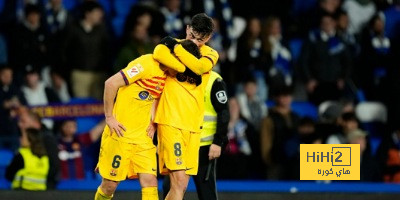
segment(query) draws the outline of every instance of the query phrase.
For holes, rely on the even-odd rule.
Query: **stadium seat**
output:
[[[14,154],[11,150],[5,149],[0,149],[0,179],[4,178],[5,174],[5,170],[7,166],[8,166],[12,159],[14,155]]]
[[[299,59],[301,53],[301,49],[303,44],[303,40],[301,39],[293,39],[289,41],[289,48],[292,55],[293,61],[297,62],[296,61]]]
[[[400,11],[394,6],[384,11],[385,19],[387,19],[385,22],[385,35],[386,33],[388,37],[392,39],[396,37],[400,34],[400,26],[399,28],[400,20]]]
[[[98,1],[102,6],[106,14],[107,15],[111,15],[112,13],[111,14],[112,8],[112,2],[111,4],[110,0],[98,0]]]
[[[131,7],[138,1],[134,0],[115,0],[114,3],[115,13],[116,11],[117,16],[127,16],[129,14]]]
[[[74,9],[77,5],[79,3],[75,0],[64,0],[63,3],[63,4],[65,8],[65,9],[70,10]]]
[[[5,1],[6,0],[0,0],[0,14],[2,12],[4,7]]]
[[[294,0],[293,3],[293,12],[297,15],[304,13],[312,9],[318,5],[317,0]]]
[[[125,21],[125,17],[119,16],[120,17],[115,17],[112,22],[113,29],[115,33],[116,36],[118,37],[122,36],[123,32],[124,25]]]
[[[375,137],[371,137],[369,140],[370,148],[371,146],[371,151],[372,155],[376,155],[377,149],[378,151],[379,146],[381,143],[382,139],[380,138]]]
[[[313,119],[313,120],[317,120],[318,118],[318,114],[316,106],[315,107],[312,103],[306,102],[292,102],[292,104],[291,106],[293,111],[301,117],[309,117]]]

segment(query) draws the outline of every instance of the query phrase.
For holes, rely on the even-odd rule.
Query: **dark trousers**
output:
[[[199,163],[198,174],[192,177],[195,183],[199,200],[218,200],[216,188],[216,160],[209,161],[208,156],[210,145],[200,147],[199,154]],[[163,184],[163,194],[164,200],[167,195],[170,188],[170,181],[169,176],[165,176]]]

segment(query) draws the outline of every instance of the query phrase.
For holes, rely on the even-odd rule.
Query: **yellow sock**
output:
[[[142,200],[158,200],[158,191],[157,187],[144,187],[146,188],[142,188]]]
[[[107,195],[102,191],[100,187],[98,187],[97,192],[96,192],[94,200],[111,200],[113,196],[114,195],[109,196]]]

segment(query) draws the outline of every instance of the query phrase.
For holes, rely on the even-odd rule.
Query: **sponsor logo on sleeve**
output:
[[[141,72],[143,71],[143,67],[139,64],[137,64],[135,65],[128,70],[127,73],[130,79],[131,78],[135,76]]]

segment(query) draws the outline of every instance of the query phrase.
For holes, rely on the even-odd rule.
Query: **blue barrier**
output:
[[[321,183],[310,181],[235,181],[219,180],[217,184],[218,191],[223,192],[273,192],[296,193],[305,193],[315,192],[319,193],[323,192],[338,193],[400,193],[400,184],[377,183],[355,182],[343,182]],[[95,191],[100,183],[100,180],[66,180],[59,183],[57,189],[60,190],[73,190],[86,191],[90,190]],[[118,191],[140,191],[140,183],[136,180],[128,180],[121,183],[118,187]],[[10,185],[5,179],[0,180],[0,189],[9,189]],[[188,192],[195,192],[195,186],[192,180],[190,181],[188,187]],[[159,190],[162,190],[162,180],[160,180],[158,186]]]
[[[310,193],[314,192],[319,193],[325,192],[332,193],[400,193],[400,184],[377,183],[355,182],[348,182],[344,181],[340,182],[324,183],[320,183],[312,181],[237,181],[219,180],[217,184],[218,191],[223,192],[273,192],[296,193]],[[69,180],[67,181],[61,181],[58,185],[58,190],[64,190],[95,191],[100,183],[100,180],[84,180],[80,181],[74,180]],[[128,180],[121,183],[118,187],[118,191],[140,191],[140,183],[136,180]],[[9,184],[4,180],[0,180],[0,189],[9,189]],[[188,192],[195,192],[195,186],[193,181],[189,181]],[[158,186],[159,190],[162,190],[162,180],[160,180]]]

